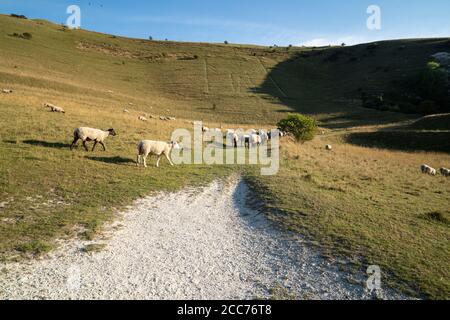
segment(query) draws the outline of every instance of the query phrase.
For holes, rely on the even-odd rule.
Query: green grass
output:
[[[158,191],[175,191],[187,185],[202,185],[214,179],[225,177],[244,168],[231,166],[169,166],[164,159],[160,170],[152,167],[145,170],[134,165],[136,143],[143,138],[168,140],[174,128],[190,128],[192,120],[204,120],[208,127],[272,127],[289,112],[298,111],[317,118],[326,133],[310,143],[294,146],[286,138],[282,144],[282,165],[278,176],[261,177],[254,167],[245,169],[246,178],[258,193],[268,216],[287,228],[306,235],[329,255],[344,255],[361,265],[376,264],[382,267],[391,284],[433,298],[449,298],[449,179],[420,175],[419,166],[424,162],[434,167],[449,166],[448,141],[449,134],[446,116],[428,117],[412,123],[418,116],[362,109],[358,90],[381,92],[403,78],[413,74],[422,68],[432,53],[449,50],[449,39],[423,39],[380,42],[376,49],[367,49],[368,45],[340,48],[271,48],[255,46],[147,41],[117,37],[83,30],[63,31],[60,26],[41,20],[23,20],[0,15],[0,88],[12,88],[14,93],[0,95],[0,259],[7,260],[42,254],[54,247],[56,239],[77,236],[92,240],[115,214],[136,199]],[[79,126],[114,128],[119,136],[106,140],[108,151],[84,152],[80,146],[72,152],[68,149],[74,129]],[[144,114],[174,116],[178,120],[139,122],[136,117]],[[51,113],[42,107],[45,101],[62,106],[66,111],[65,115]],[[31,39],[9,36],[26,32],[32,35]],[[325,152],[325,144],[333,144],[333,152]]]
[[[448,222],[450,197],[448,191],[450,181],[443,176],[433,177],[421,174],[419,169],[420,163],[430,163],[436,167],[450,162],[450,156],[430,153],[409,153],[354,147],[331,136],[322,136],[298,148],[286,140],[283,144],[283,161],[279,175],[265,178],[252,172],[246,177],[256,194],[264,195],[260,200],[269,217],[288,229],[306,235],[311,242],[321,247],[325,255],[333,256],[340,255],[347,257],[363,270],[373,263],[381,267],[389,284],[412,294],[422,293],[429,297],[445,299],[449,297],[450,277],[448,266],[450,261],[449,228]],[[325,151],[325,145],[333,140],[333,152]]]

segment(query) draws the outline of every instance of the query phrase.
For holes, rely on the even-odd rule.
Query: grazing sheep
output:
[[[260,136],[257,134],[252,134],[250,137],[250,142],[253,147],[259,146],[262,142],[261,136]]]
[[[83,146],[87,152],[88,150],[86,143],[88,141],[95,141],[93,146],[92,151],[94,151],[97,143],[100,143],[106,152],[106,148],[104,142],[104,141],[109,135],[113,136],[117,135],[114,129],[110,129],[106,131],[101,130],[92,128],[84,127],[79,127],[74,132],[74,139],[70,147],[70,151],[76,146],[77,142],[81,139],[83,143]]]
[[[44,107],[46,107],[50,108],[50,111],[53,112],[61,113],[65,113],[65,110],[62,108],[57,106],[50,103],[46,103],[45,102]]]
[[[158,141],[142,140],[138,145],[137,166],[139,166],[142,160],[144,167],[147,167],[146,160],[149,154],[153,154],[157,156],[156,167],[159,167],[160,157],[164,154],[167,159],[172,166],[174,165],[171,160],[169,156],[172,149],[180,149],[180,148],[177,142],[171,142],[169,143]]]
[[[148,119],[144,116],[140,116],[139,115],[138,120],[143,121],[148,121]]]
[[[326,145],[326,150],[331,151],[333,149],[331,145]]]
[[[208,132],[210,129],[208,127],[204,126],[202,126],[202,132]]]
[[[433,168],[430,168],[429,173],[431,175],[436,176],[437,172],[437,170]]]
[[[226,140],[226,143],[231,142],[232,146],[235,148],[239,147],[238,146],[238,143],[240,139],[238,134],[233,132],[229,131],[228,130],[225,136]]]
[[[129,113],[131,112],[127,109],[124,109],[123,112],[125,113]]]
[[[250,135],[242,135],[241,138],[241,144],[243,144],[245,148],[250,148]]]
[[[226,129],[225,132],[224,136],[226,137],[231,136],[235,133],[235,130],[230,129]]]
[[[6,94],[10,93],[13,93],[13,90],[9,89],[2,89],[3,94],[4,93],[8,93]]]
[[[437,174],[437,170],[425,164],[424,163],[421,167],[421,169],[422,173],[427,174],[429,174],[435,176]]]
[[[260,129],[259,131],[259,135],[261,139],[261,143],[264,144],[268,141],[269,141],[269,137],[267,131],[263,129]]]
[[[444,168],[445,167],[441,168],[440,167],[440,172],[443,176],[448,177],[450,176],[450,169]]]

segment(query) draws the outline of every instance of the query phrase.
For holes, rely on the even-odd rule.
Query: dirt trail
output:
[[[103,242],[107,245],[101,252],[85,253],[82,249],[90,242],[72,241],[62,246],[47,258],[22,264],[15,263],[4,266],[0,276],[0,299],[231,299],[269,298],[271,289],[283,287],[283,291],[302,299],[357,299],[368,298],[362,285],[347,281],[348,275],[339,271],[331,262],[324,259],[312,248],[276,229],[261,214],[246,207],[245,200],[248,194],[248,188],[241,180],[225,183],[217,181],[202,189],[186,189],[177,193],[156,195],[139,200],[114,224],[109,227]],[[360,275],[358,282],[363,284],[365,276]],[[387,298],[402,298],[386,293]]]

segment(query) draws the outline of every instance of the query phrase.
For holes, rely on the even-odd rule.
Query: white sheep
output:
[[[124,109],[123,112],[125,113],[129,113],[131,112],[127,109]]]
[[[138,120],[143,121],[148,121],[148,119],[144,116],[140,116],[139,115]]]
[[[44,107],[46,107],[50,108],[50,111],[53,112],[61,113],[65,113],[65,110],[62,108],[57,106],[50,103],[44,103]]]
[[[70,150],[72,150],[77,144],[78,140],[82,140],[84,149],[88,151],[86,143],[88,141],[95,141],[93,146],[92,151],[94,151],[97,143],[100,143],[106,152],[106,146],[105,148],[104,140],[109,136],[115,136],[117,135],[114,129],[110,129],[106,131],[101,130],[92,128],[84,127],[78,127],[74,132],[74,139],[71,145]]]
[[[251,134],[250,137],[250,142],[253,147],[255,147],[261,144],[262,142],[261,136],[257,134]]]
[[[2,89],[2,92],[5,93],[13,93],[13,90],[9,89]]]
[[[210,129],[208,127],[204,126],[202,126],[202,132],[204,132],[204,133],[209,131]]]
[[[240,139],[239,135],[237,133],[233,132],[230,130],[229,132],[228,130],[225,136],[227,145],[230,141],[232,146],[237,149]]]
[[[261,139],[261,143],[264,144],[269,140],[269,136],[266,130],[262,129],[259,130],[259,135]]]
[[[171,160],[169,156],[172,149],[180,149],[179,143],[175,142],[170,142],[170,143],[158,141],[142,140],[144,141],[140,141],[138,145],[137,166],[139,166],[142,160],[144,167],[147,167],[146,160],[149,154],[153,154],[157,156],[156,167],[159,167],[160,157],[164,154],[172,167],[174,165]]]
[[[325,149],[326,147],[326,150],[331,151],[333,149],[331,145],[326,145]]]
[[[449,169],[442,167],[441,169],[440,167],[440,172],[443,176],[448,177],[450,176],[450,169]]]
[[[424,163],[421,167],[421,169],[422,173],[427,174],[429,174],[435,176],[437,174],[437,170],[425,164]]]

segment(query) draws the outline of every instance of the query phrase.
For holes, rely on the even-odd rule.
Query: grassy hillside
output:
[[[76,235],[92,238],[103,223],[114,218],[116,212],[136,198],[160,190],[173,190],[189,184],[202,184],[240,169],[256,191],[263,190],[261,200],[269,216],[287,228],[301,232],[331,255],[344,254],[363,265],[379,264],[392,284],[435,298],[450,298],[449,180],[442,177],[430,177],[419,174],[419,166],[425,162],[435,167],[450,166],[449,128],[447,115],[424,117],[361,108],[360,90],[378,92],[392,86],[392,82],[414,73],[425,65],[431,53],[448,50],[449,39],[416,40],[380,42],[374,51],[366,45],[344,48],[271,48],[248,46],[163,42],[129,39],[80,30],[70,31],[45,21],[18,19],[0,15],[0,88],[13,88],[13,94],[0,94],[0,258],[13,259],[49,251],[55,244],[54,239]],[[292,110],[315,116],[325,132],[312,142],[299,146],[286,139],[282,142],[282,164],[278,176],[261,177],[251,168],[206,165],[169,167],[164,160],[162,169],[137,169],[134,164],[136,142],[142,138],[168,140],[174,128],[190,128],[192,120],[204,120],[209,127],[270,127]],[[119,136],[106,140],[108,150],[85,153],[80,147],[72,153],[68,149],[74,128],[83,125],[117,130]],[[137,121],[141,114],[173,116],[178,120],[167,122],[152,119],[148,122]],[[66,115],[51,113],[42,106],[45,101],[65,107]],[[31,40],[13,35],[26,32],[31,33]],[[333,152],[324,151],[325,144],[333,144]]]

